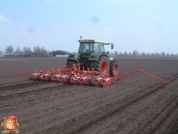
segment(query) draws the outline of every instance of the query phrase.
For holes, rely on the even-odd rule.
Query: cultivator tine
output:
[[[54,82],[59,82],[59,79],[61,75],[60,73],[56,73],[58,74],[53,74],[51,78],[51,81]]]
[[[78,86],[79,82],[78,82],[80,78],[79,76],[74,76],[76,75],[72,74],[69,76],[69,84],[73,85],[71,84],[77,84]]]
[[[22,76],[34,73],[37,71],[32,71],[30,72],[19,72],[19,76]]]
[[[80,77],[80,85],[86,85],[89,80],[88,81],[89,77],[85,76],[81,76],[83,77]]]

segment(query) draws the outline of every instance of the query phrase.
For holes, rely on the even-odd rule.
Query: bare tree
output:
[[[7,47],[5,51],[7,55],[12,55],[14,51],[13,45],[12,47],[11,45]]]
[[[174,57],[174,54],[173,53],[169,54],[172,56],[170,57]]]
[[[36,47],[37,55],[39,56],[40,55],[40,51],[41,51],[39,46]]]
[[[35,45],[33,48],[33,54],[37,56],[37,49]]]
[[[41,49],[40,48],[41,54],[43,57],[49,55],[47,53],[47,49],[46,51],[44,47],[43,47]]]
[[[114,54],[116,56],[118,56],[118,52],[116,50]]]
[[[44,47],[36,46],[33,48],[33,55],[38,56],[42,56],[43,57],[51,55],[48,53],[51,53],[47,51]],[[53,50],[53,52],[54,52],[54,51]]]
[[[30,56],[32,52],[30,47],[23,47],[23,52],[25,56]]]
[[[15,52],[20,53],[20,49],[21,48],[17,47]]]
[[[113,54],[115,53],[111,52],[111,56],[115,55]]]
[[[160,57],[160,55],[157,51],[155,54],[155,57]]]
[[[22,55],[22,52],[18,46],[13,54],[16,55]]]
[[[139,56],[140,55],[138,51],[134,50],[133,53],[134,56]]]
[[[0,50],[0,57],[3,56],[3,51]]]
[[[161,52],[161,56],[165,56],[165,53],[163,52]]]
[[[23,47],[23,52],[25,56],[27,53],[27,47]]]
[[[125,50],[124,54],[126,58],[127,55],[127,52]]]
[[[31,48],[29,47],[27,47],[27,53],[29,56],[32,52]]]
[[[39,46],[35,46],[33,49],[33,51],[34,55],[39,56],[40,55],[40,51],[41,51]]]
[[[141,56],[145,57],[145,55],[146,55],[144,51],[143,53],[142,51]]]

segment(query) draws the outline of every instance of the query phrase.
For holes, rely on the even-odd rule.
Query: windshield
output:
[[[80,43],[80,45],[79,52],[82,53],[91,53],[93,49],[93,47],[92,49],[93,43]]]
[[[105,52],[104,47],[102,43],[95,43],[97,42],[92,43],[94,42],[90,43],[82,42],[81,44],[80,42],[79,53],[84,53],[99,52],[104,52],[104,50]]]

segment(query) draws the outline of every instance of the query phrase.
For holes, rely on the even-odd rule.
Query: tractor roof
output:
[[[100,40],[88,39],[81,39],[83,40],[79,40],[79,42],[98,42],[102,43],[104,42]]]

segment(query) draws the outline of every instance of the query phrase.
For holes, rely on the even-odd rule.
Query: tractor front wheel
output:
[[[67,61],[66,65],[70,68],[74,67],[73,66],[73,64],[77,64],[77,61],[73,60],[67,60]]]

